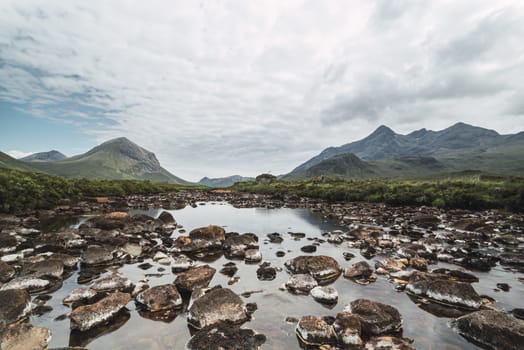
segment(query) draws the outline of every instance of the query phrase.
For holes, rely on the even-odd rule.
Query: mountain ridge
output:
[[[63,160],[67,158],[64,154],[56,150],[50,150],[52,151],[34,153],[30,155],[20,158],[18,160],[26,162],[51,162]]]

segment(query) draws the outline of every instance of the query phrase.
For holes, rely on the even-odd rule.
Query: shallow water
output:
[[[404,321],[403,337],[414,338],[416,349],[479,349],[453,332],[448,325],[450,319],[437,317],[417,307],[405,293],[395,291],[393,284],[387,281],[386,276],[378,276],[377,282],[364,286],[342,277],[330,285],[336,288],[339,294],[339,302],[331,309],[314,301],[311,296],[298,296],[278,289],[290,277],[286,271],[279,272],[274,281],[259,281],[256,275],[257,265],[246,264],[242,261],[237,261],[239,282],[231,286],[226,285],[229,278],[217,272],[229,260],[222,256],[209,264],[218,270],[210,285],[222,284],[239,294],[248,291],[261,291],[243,299],[247,303],[257,303],[258,307],[252,320],[243,325],[267,336],[263,349],[292,349],[300,347],[294,332],[295,324],[285,323],[286,316],[299,317],[306,315],[335,315],[343,310],[345,305],[358,298],[367,298],[395,306],[400,312]],[[300,247],[313,243],[307,238],[321,238],[322,232],[340,228],[336,223],[325,220],[318,214],[305,209],[237,209],[223,202],[218,202],[170,211],[178,222],[189,232],[193,228],[214,224],[224,226],[227,232],[252,232],[257,234],[264,261],[269,261],[274,267],[283,267],[284,261],[302,254]],[[85,346],[91,349],[183,349],[190,336],[185,314],[181,313],[172,322],[154,321],[140,316],[133,301],[128,304],[129,313],[122,314],[114,325],[86,334],[70,333],[69,319],[55,320],[59,316],[69,314],[71,309],[60,302],[71,290],[80,286],[76,283],[78,271],[63,281],[62,288],[53,293],[48,305],[53,308],[52,312],[30,318],[33,324],[47,327],[53,332],[50,347]],[[506,271],[498,265],[488,273],[473,272],[481,282],[472,284],[479,294],[486,294],[496,299],[495,308],[508,310],[523,306],[524,294],[524,285],[516,279],[523,275]],[[147,259],[154,267],[146,271],[139,269],[136,264],[126,265],[115,270],[130,279],[135,283],[146,278],[146,274],[163,274],[158,276],[148,277],[150,286],[173,282],[176,277],[168,266],[163,266]],[[364,259],[357,249],[348,248],[347,242],[337,246],[326,242],[320,245],[314,255],[330,255],[338,261],[342,268]],[[266,233],[279,232],[285,240],[281,244],[265,243]],[[496,283],[506,282],[512,287],[509,292],[495,292]],[[307,237],[297,241],[286,232],[305,232]],[[153,209],[148,211],[135,211],[157,217],[162,210]],[[356,257],[348,262],[344,260],[342,252],[352,252]],[[280,259],[274,254],[280,250],[286,251],[286,255]],[[439,267],[459,268],[448,264],[438,264]],[[166,268],[162,273],[157,271],[159,267]],[[367,262],[373,266],[375,258]],[[172,236],[180,235],[176,230]],[[430,265],[431,270],[438,265]]]

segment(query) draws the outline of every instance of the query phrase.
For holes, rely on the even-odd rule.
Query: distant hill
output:
[[[120,137],[106,142],[100,145],[95,147],[86,153],[62,160],[53,162],[32,162],[31,166],[42,171],[50,174],[68,177],[77,177],[103,179],[128,179],[147,180],[180,184],[190,184],[190,183],[170,173],[161,166],[154,153],[148,151],[132,142],[126,138]]]
[[[201,179],[198,183],[198,184],[210,187],[220,188],[225,187],[229,187],[233,185],[238,182],[251,181],[255,181],[255,178],[249,177],[243,177],[239,175],[233,175],[233,176],[218,178],[211,178],[205,177]]]
[[[9,169],[13,169],[23,171],[38,171],[32,167],[31,166],[31,165],[16,159],[6,154],[7,153],[0,152],[0,168]]]
[[[285,179],[301,178],[322,175],[363,178],[370,177],[386,177],[426,175],[431,173],[470,170],[487,171],[492,173],[515,174],[522,174],[524,170],[524,132],[511,135],[500,135],[496,131],[473,126],[463,123],[459,123],[440,131],[421,129],[405,135],[398,134],[386,126],[381,126],[364,139],[336,147],[329,147],[316,156],[295,168],[292,172],[284,176]],[[367,161],[371,168],[348,161],[352,156],[356,156],[362,161]],[[340,155],[353,155],[344,157]]]
[[[35,153],[25,157],[21,158],[19,158],[20,161],[29,162],[52,162],[59,161],[63,160],[67,158],[65,155],[60,152],[55,150],[52,150],[48,152],[43,152]]]

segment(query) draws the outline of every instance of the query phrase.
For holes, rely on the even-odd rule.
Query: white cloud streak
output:
[[[344,143],[363,137],[380,124],[385,124],[402,133],[421,127],[440,129],[460,120],[506,133],[520,131],[524,125],[523,95],[524,87],[524,9],[519,1],[375,1],[146,1],[7,1],[0,3],[0,100],[29,106],[31,113],[77,124],[100,142],[112,137],[125,136],[157,154],[162,164],[177,175],[194,181],[203,176],[253,175],[270,170],[274,173],[287,172],[325,147]],[[100,127],[102,120],[111,121]]]

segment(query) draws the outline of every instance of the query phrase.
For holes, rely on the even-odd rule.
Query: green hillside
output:
[[[2,152],[0,152],[0,168],[5,169],[11,169],[23,171],[38,171],[29,164],[27,164],[12,157]]]

